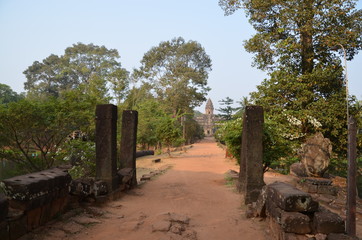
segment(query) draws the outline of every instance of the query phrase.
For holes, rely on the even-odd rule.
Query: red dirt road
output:
[[[105,218],[100,219],[101,222],[66,239],[89,240],[107,240],[122,239],[126,240],[155,239],[188,239],[211,240],[236,239],[253,240],[264,239],[263,222],[255,221],[245,218],[245,208],[242,204],[242,196],[226,185],[224,173],[231,169],[238,169],[235,164],[225,159],[223,150],[216,146],[215,142],[206,140],[195,145],[185,153],[169,160],[173,165],[172,169],[150,181],[118,200],[109,203],[105,209],[108,213]],[[172,224],[171,229],[162,231],[162,224],[164,224],[167,213],[174,213],[175,218],[189,218],[188,224],[181,221],[181,224]]]

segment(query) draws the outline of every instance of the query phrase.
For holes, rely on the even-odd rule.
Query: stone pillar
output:
[[[114,190],[118,187],[117,166],[117,141],[116,137],[117,133],[117,106],[110,104],[105,104],[103,105],[97,105],[96,110],[96,179],[101,180],[107,183],[108,193]]]
[[[244,113],[243,120],[242,142],[241,151],[240,169],[239,178],[239,192],[243,193],[245,197],[245,204],[251,203],[257,200],[259,194],[262,188],[265,184],[263,178],[263,146],[262,142],[263,138],[263,127],[264,121],[263,108],[259,106],[247,106]]]
[[[120,151],[120,168],[129,168],[133,169],[133,174],[131,183],[131,187],[137,185],[136,170],[136,153],[137,135],[138,115],[138,111],[128,110],[123,111],[122,120],[121,142]]]

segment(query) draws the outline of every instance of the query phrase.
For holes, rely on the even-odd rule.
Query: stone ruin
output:
[[[345,221],[338,215],[319,205],[319,203],[313,200],[310,194],[304,192],[288,184],[280,182],[274,182],[274,183],[264,186],[256,202],[248,205],[247,217],[255,217],[266,218],[268,225],[268,233],[269,239],[278,240],[346,240],[358,239],[346,235],[345,230]]]
[[[96,202],[103,202],[109,199],[117,198],[121,195],[122,191],[131,188],[137,184],[136,177],[136,153],[135,149],[136,141],[138,115],[136,111],[123,111],[121,148],[123,152],[120,159],[121,168],[117,170],[117,147],[116,143],[117,125],[117,107],[111,104],[98,105],[96,109],[96,161],[97,169],[95,178],[73,180],[65,168],[54,168],[43,171],[10,178],[2,181],[1,185],[4,190],[6,195],[0,194],[0,240],[14,240],[51,220],[56,216],[66,211],[72,203],[91,196]],[[122,148],[122,144],[127,147]]]
[[[329,240],[358,239],[347,236],[345,230],[345,222],[340,216],[319,205],[312,197],[309,193],[304,192],[288,184],[280,182],[265,185],[263,179],[262,153],[263,117],[263,108],[256,106],[247,106],[244,113],[242,139],[240,167],[238,187],[239,191],[243,193],[245,204],[248,204],[247,217],[255,217],[266,218],[268,223],[268,239],[275,240]],[[297,164],[296,171],[298,176],[303,176],[301,183],[302,188],[310,192],[337,195],[336,190],[331,184],[332,180],[317,178],[322,176],[328,167],[332,149],[329,139],[324,138],[321,133],[317,133],[316,135],[308,139],[302,148],[302,162]]]
[[[329,165],[332,152],[332,145],[329,139],[324,137],[322,133],[319,132],[314,135],[306,139],[305,143],[303,144],[299,154],[302,162],[293,164],[290,168],[290,173],[298,177],[322,177],[326,171]]]

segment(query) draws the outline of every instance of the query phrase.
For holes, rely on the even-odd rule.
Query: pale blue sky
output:
[[[26,79],[22,72],[35,61],[41,61],[51,54],[63,55],[65,49],[75,43],[80,42],[87,44],[92,43],[105,46],[110,49],[117,49],[121,57],[120,62],[129,71],[138,66],[143,56],[151,47],[156,46],[161,42],[180,36],[187,40],[194,40],[199,42],[212,59],[213,69],[210,73],[208,83],[212,89],[207,96],[212,99],[215,108],[219,108],[218,101],[228,96],[235,100],[239,100],[244,96],[248,96],[267,75],[255,68],[251,67],[252,55],[245,52],[242,46],[243,41],[248,39],[254,32],[245,17],[244,12],[240,11],[233,15],[225,17],[218,4],[218,0],[84,0],[0,0],[0,82],[8,85],[16,92],[24,91],[23,87]],[[349,85],[351,94],[356,95],[358,99],[362,99],[362,85],[361,78],[362,54],[360,53],[352,62],[348,62]],[[197,109],[204,110],[204,105]],[[360,0],[357,8],[362,5]]]

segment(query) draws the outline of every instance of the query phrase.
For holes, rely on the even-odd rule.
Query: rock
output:
[[[298,177],[308,177],[307,172],[303,164],[299,162],[297,163],[293,163],[290,167],[290,175],[292,175]]]
[[[314,214],[313,225],[314,223],[314,228],[316,232],[325,234],[334,233],[344,233],[345,229],[345,225],[344,221],[338,214],[331,212],[327,210],[323,210],[322,212],[317,212]]]
[[[314,202],[310,194],[303,192],[288,184],[281,182],[275,182],[266,186],[268,187],[266,191],[267,197],[267,201],[271,201],[275,203],[278,207],[285,211],[304,212],[315,212],[318,208],[318,202]]]
[[[146,174],[142,176],[140,180],[143,181],[151,180],[151,175],[147,174]]]
[[[267,185],[263,187],[259,196],[256,202],[256,206],[255,209],[256,213],[256,217],[266,217],[266,203],[267,195],[266,193]]]
[[[298,212],[286,212],[282,211],[281,218],[281,225],[284,231],[290,233],[302,234],[306,234],[311,232],[311,229],[310,220],[308,216]]]
[[[175,234],[181,235],[184,230],[185,232],[185,228],[182,224],[176,223],[174,225],[173,223],[170,229],[170,233],[171,232]]]
[[[185,224],[189,224],[190,218],[184,215],[179,214],[175,213],[169,213],[171,223],[172,222],[176,222]]]
[[[308,176],[322,177],[324,173],[328,168],[332,152],[332,144],[328,138],[324,138],[323,134],[319,132],[314,135],[314,136],[307,138],[306,142],[302,145],[302,149],[300,154],[301,158],[301,163],[303,164]]]
[[[160,231],[161,232],[167,232],[169,231],[171,226],[171,222],[164,220],[163,221],[159,221],[154,223],[152,226],[152,232]]]

